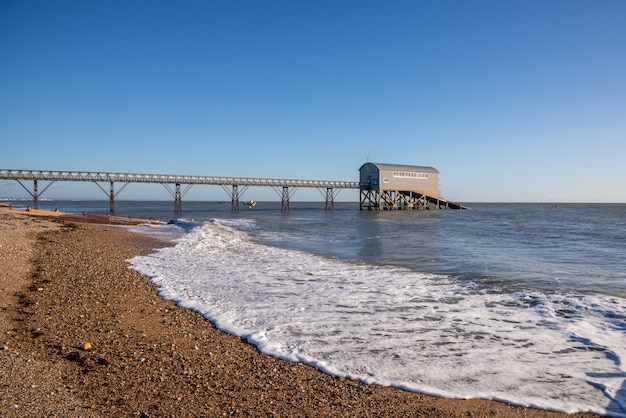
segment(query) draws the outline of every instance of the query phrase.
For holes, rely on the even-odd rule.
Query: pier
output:
[[[33,199],[33,208],[38,208],[38,201],[42,194],[55,182],[91,182],[97,185],[109,199],[110,213],[115,212],[115,199],[118,195],[129,183],[143,183],[162,184],[174,199],[174,208],[176,212],[182,211],[182,199],[189,190],[195,185],[215,185],[220,186],[229,194],[231,201],[231,211],[239,212],[241,198],[247,189],[253,186],[273,188],[281,198],[281,210],[285,212],[289,211],[291,198],[297,188],[316,188],[320,190],[325,198],[325,210],[334,210],[334,200],[340,190],[345,189],[359,189],[359,182],[257,178],[201,176],[121,173],[99,172],[52,171],[42,170],[18,170],[0,169],[0,179],[17,181],[29,194]],[[33,186],[31,190],[26,186],[25,181],[33,181]],[[40,182],[48,182],[44,187],[40,188]],[[116,182],[122,185],[115,191]]]
[[[47,191],[51,185],[57,182],[91,182],[101,189],[108,198],[111,213],[115,213],[115,199],[126,186],[132,183],[142,183],[161,184],[174,199],[174,209],[177,213],[182,211],[182,200],[186,193],[195,185],[216,185],[222,187],[231,198],[231,212],[239,212],[240,206],[240,200],[245,192],[250,187],[272,187],[281,199],[281,211],[288,212],[290,208],[290,200],[297,188],[317,188],[325,199],[325,210],[334,210],[334,202],[337,195],[342,189],[360,189],[362,194],[372,192],[361,183],[345,181],[311,180],[233,177],[175,175],[98,172],[55,171],[45,170],[22,170],[0,169],[0,179],[17,181],[28,193],[33,198],[33,208],[37,209],[39,199],[43,193]],[[457,204],[451,204],[444,199],[436,198],[435,208],[462,208]],[[418,205],[397,205],[396,208],[418,208]],[[420,203],[434,201],[427,196],[422,196]],[[367,209],[380,208],[380,205],[367,205]],[[32,189],[28,188],[25,182],[32,182]],[[431,207],[421,203],[420,208],[425,209]],[[122,184],[116,191],[115,187],[116,183]],[[48,182],[41,188],[40,182]],[[365,208],[361,200],[361,209]]]

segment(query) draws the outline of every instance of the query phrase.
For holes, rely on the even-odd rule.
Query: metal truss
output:
[[[365,189],[361,189],[360,198],[360,210],[403,210],[456,209],[468,209],[466,206],[439,198],[431,196],[415,191],[383,190]]]
[[[191,184],[245,186],[260,186],[283,187],[336,188],[359,189],[359,182],[316,180],[279,179],[265,178],[225,177],[203,176],[148,174],[97,172],[46,171],[42,170],[14,170],[0,169],[0,179],[17,180],[73,181],[107,182],[142,183],[171,184]]]

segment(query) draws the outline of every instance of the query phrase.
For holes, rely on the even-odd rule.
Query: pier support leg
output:
[[[162,183],[163,185],[174,198],[174,208],[175,212],[182,212],[182,197],[189,191],[193,184],[188,184],[185,189],[181,192],[181,183],[176,183],[173,191],[167,183]]]
[[[332,188],[327,188],[326,191],[326,199],[325,210],[334,210],[334,193]]]
[[[34,180],[33,195],[33,207],[34,209],[38,209],[38,196],[39,198],[38,191],[38,183],[37,179]]]
[[[378,193],[373,191],[369,189],[362,189],[360,195],[361,193],[360,202],[360,210],[364,210],[365,207],[369,212],[373,209],[379,209]]]
[[[238,185],[233,185],[232,187],[231,200],[231,212],[235,213],[239,213],[239,194]]]
[[[240,189],[237,184],[232,184],[232,189],[229,190],[226,186],[222,184],[221,187],[230,195],[231,199],[231,213],[239,213],[240,209],[239,200],[240,198],[245,192],[249,186],[244,186]]]
[[[176,183],[175,186],[175,196],[174,208],[175,212],[181,212],[182,210],[182,203],[181,192],[180,183]]]
[[[18,179],[15,180],[30,194],[33,199],[33,207],[34,209],[38,209],[38,204],[39,196],[45,192],[54,182],[56,180],[52,180],[40,193],[38,190],[38,183],[37,178],[33,180],[34,184],[33,185],[33,192],[32,192]]]
[[[109,197],[110,209],[110,213],[114,213],[115,209],[115,200],[114,183],[112,180],[110,183],[110,192]]]
[[[129,183],[127,183],[123,184],[121,188],[116,193],[114,189],[114,182],[110,180],[110,185],[109,192],[106,191],[100,184],[95,181],[94,180],[94,184],[100,188],[109,198],[109,204],[110,208],[109,213],[114,213],[115,209],[115,198]]]
[[[297,189],[295,185],[290,191],[288,186],[282,186],[282,192],[277,185],[272,187],[279,196],[281,196],[281,212],[289,212],[290,208],[290,199]]]
[[[429,196],[419,192],[396,190],[380,190],[361,189],[360,194],[360,210],[401,210],[405,209],[420,210],[457,209],[464,209],[467,208],[459,204],[454,204],[438,197]]]
[[[289,197],[290,197],[289,193],[289,189],[287,186],[283,186],[282,193],[281,213],[282,212],[289,212],[290,208]]]

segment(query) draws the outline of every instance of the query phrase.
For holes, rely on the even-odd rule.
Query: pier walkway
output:
[[[193,185],[219,185],[227,192],[231,200],[231,210],[239,213],[240,199],[248,187],[272,187],[281,198],[281,211],[288,212],[290,207],[290,200],[297,188],[318,188],[325,198],[325,210],[334,210],[334,200],[341,189],[360,189],[362,197],[360,209],[430,209],[432,205],[436,209],[465,209],[466,207],[440,198],[400,191],[395,194],[401,197],[397,199],[387,192],[382,192],[373,198],[370,190],[361,187],[360,182],[317,180],[304,180],[261,178],[202,176],[123,173],[35,170],[22,170],[0,169],[0,180],[16,180],[33,198],[33,208],[37,209],[39,198],[54,182],[93,182],[109,197],[110,212],[114,214],[115,198],[130,183],[150,183],[163,185],[174,199],[174,208],[176,212],[182,211],[182,199]],[[33,181],[32,191],[25,185],[25,181]],[[121,187],[116,192],[114,183],[122,183]],[[48,182],[41,190],[39,181]],[[108,183],[108,190],[99,183]],[[410,198],[403,197],[406,193],[410,193]],[[388,196],[394,197],[391,201]]]
[[[175,211],[180,212],[182,208],[182,199],[193,185],[219,185],[230,195],[232,212],[239,212],[239,200],[247,188],[252,186],[271,187],[278,193],[282,200],[281,211],[289,211],[289,200],[297,188],[316,188],[322,191],[326,199],[326,210],[334,210],[334,198],[341,189],[359,189],[359,182],[258,178],[202,176],[122,173],[31,170],[20,170],[0,169],[0,179],[17,181],[33,198],[33,207],[37,209],[39,197],[55,182],[93,182],[109,197],[110,205],[110,211],[114,212],[115,197],[130,183],[143,183],[162,184],[174,198]],[[33,181],[33,187],[32,191],[22,182]],[[41,191],[38,186],[40,181],[49,182]],[[98,183],[109,183],[109,191]],[[115,183],[123,183],[116,192],[114,187]]]

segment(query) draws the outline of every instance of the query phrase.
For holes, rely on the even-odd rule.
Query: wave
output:
[[[243,337],[267,354],[287,360],[307,363],[328,373],[437,396],[496,399],[518,405],[567,412],[588,411],[603,414],[626,415],[626,371],[622,362],[626,357],[626,304],[623,299],[603,295],[547,294],[535,292],[506,292],[457,280],[452,275],[424,273],[399,267],[342,261],[299,251],[263,245],[250,233],[238,228],[251,229],[251,219],[206,221],[179,240],[176,246],[158,250],[155,254],[131,259],[134,270],[150,277],[159,287],[162,296],[201,313],[223,331]]]

